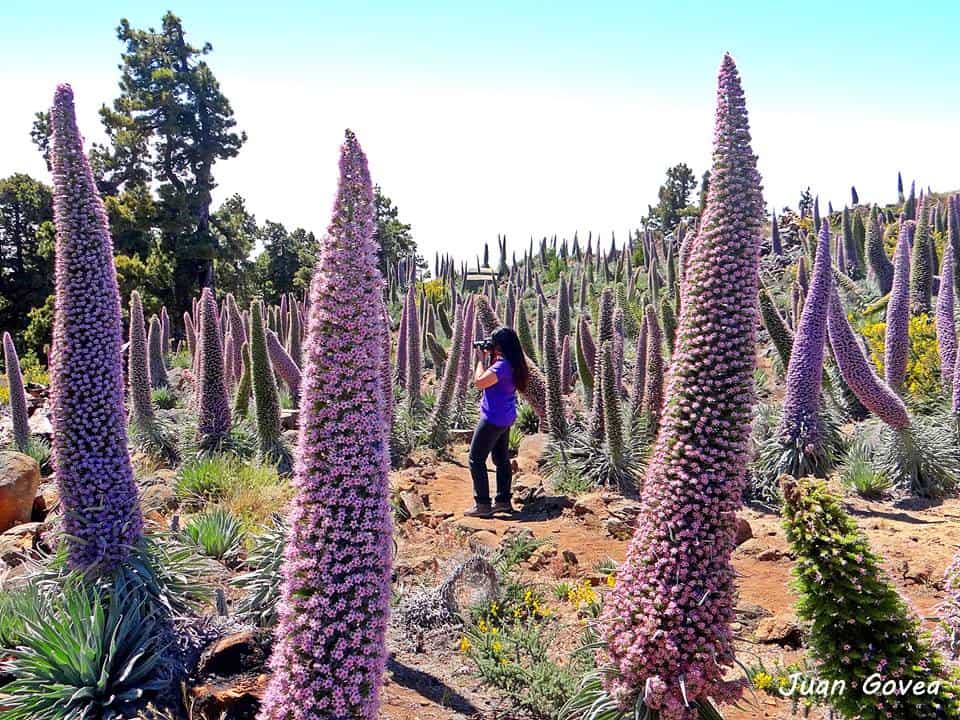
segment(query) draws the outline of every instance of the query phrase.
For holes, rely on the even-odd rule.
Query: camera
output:
[[[495,344],[492,338],[484,338],[484,339],[473,341],[473,348],[489,352],[493,350],[495,346]]]

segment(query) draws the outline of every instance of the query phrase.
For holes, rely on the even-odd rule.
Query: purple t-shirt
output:
[[[512,425],[516,418],[516,389],[514,384],[512,368],[508,361],[499,358],[489,369],[496,373],[498,380],[495,384],[483,390],[481,405],[481,417],[493,425],[501,427]]]

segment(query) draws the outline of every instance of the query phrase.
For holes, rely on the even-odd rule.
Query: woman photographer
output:
[[[464,513],[467,517],[490,518],[496,513],[512,513],[511,494],[512,470],[508,447],[509,431],[516,418],[517,399],[515,393],[526,391],[528,376],[528,367],[517,335],[512,328],[500,327],[483,344],[474,375],[474,385],[482,391],[479,423],[474,433],[469,452],[469,464],[474,486],[475,506]],[[487,455],[492,455],[496,468],[496,501],[491,505],[488,474],[486,463]]]

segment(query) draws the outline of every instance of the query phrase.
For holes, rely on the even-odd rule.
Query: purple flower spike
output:
[[[643,488],[637,529],[603,609],[601,632],[611,669],[603,684],[623,710],[640,700],[663,720],[692,720],[699,715],[695,702],[726,701],[739,697],[743,685],[723,678],[735,659],[730,624],[734,616],[735,575],[729,559],[734,547],[734,513],[740,505],[749,452],[755,366],[759,255],[764,211],[756,159],[752,152],[744,97],[734,60],[727,54],[720,68],[711,180],[703,222],[686,271],[682,306],[659,433]]]
[[[909,424],[906,408],[900,398],[877,376],[865,355],[846,317],[835,286],[832,291],[828,315],[828,330],[831,346],[841,375],[848,386],[864,406],[893,428],[898,430],[906,428]]]
[[[19,450],[25,452],[29,444],[30,436],[26,398],[19,359],[12,338],[8,332],[3,332],[3,346],[5,369],[8,384],[10,409],[12,418],[14,446]]]
[[[289,389],[291,397],[295,400],[299,399],[301,380],[301,371],[284,347],[276,333],[271,330],[266,330],[266,345],[273,368]]]
[[[352,132],[347,131],[340,158],[340,181],[331,224],[321,245],[311,287],[304,356],[299,451],[293,481],[296,494],[292,503],[274,648],[270,663],[273,674],[263,700],[259,720],[342,718],[373,720],[378,717],[380,689],[387,657],[385,642],[390,600],[393,522],[389,496],[388,438],[384,422],[382,293],[384,284],[377,266],[373,192],[366,159]]]
[[[936,330],[941,366],[941,374],[945,390],[950,397],[953,393],[954,376],[957,353],[957,341],[954,310],[954,285],[953,281],[954,267],[954,256],[952,244],[948,241],[945,246],[941,267],[941,275],[940,288],[936,306]]]
[[[910,256],[914,230],[914,222],[901,220],[901,224],[894,259],[894,271],[892,287],[886,315],[886,330],[884,352],[884,364],[885,378],[888,385],[895,390],[899,389],[905,380],[909,349],[910,285]]]
[[[200,311],[198,399],[198,441],[201,448],[206,450],[219,447],[222,441],[228,434],[231,424],[231,414],[225,380],[224,350],[221,339],[219,316],[211,288],[204,287],[202,292]]]
[[[798,449],[801,456],[813,455],[823,439],[819,411],[827,322],[826,318],[833,278],[830,260],[830,229],[825,219],[820,229],[815,260],[808,293],[793,342],[786,377],[786,390],[783,405],[783,413],[778,433],[782,447]],[[791,462],[790,471],[799,470],[793,465],[805,466],[804,462]]]
[[[51,377],[53,460],[63,506],[63,528],[68,544],[70,566],[81,569],[97,566],[108,571],[124,560],[141,538],[143,522],[128,452],[121,347],[123,343],[121,313],[108,221],[76,125],[72,87],[63,84],[57,87],[50,118],[56,233],[55,266],[55,307]]]

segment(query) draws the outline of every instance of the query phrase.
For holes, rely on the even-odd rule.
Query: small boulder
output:
[[[21,453],[5,451],[0,453],[0,532],[31,520],[34,502],[40,482],[40,469],[38,464],[33,458]]]
[[[494,550],[500,545],[500,539],[495,533],[488,530],[478,530],[471,535],[469,542],[472,547],[476,549]]]
[[[415,492],[410,490],[406,490],[399,493],[400,500],[403,506],[410,518],[416,519],[423,515],[426,511],[426,507],[421,496]]]
[[[144,489],[141,495],[141,504],[146,511],[157,511],[161,512],[176,509],[179,503],[174,490],[169,486],[165,484],[156,484],[148,486]]]
[[[44,408],[38,408],[28,419],[28,424],[31,434],[49,440],[53,434],[53,428]]]
[[[752,529],[749,523],[745,518],[737,517],[736,522],[735,544],[738,547],[749,539],[753,537]]]
[[[754,634],[757,641],[763,644],[774,644],[796,648],[800,647],[802,640],[802,631],[797,618],[795,614],[788,612],[764,618],[758,623]]]
[[[526,472],[533,472],[539,467],[540,461],[549,438],[548,434],[542,433],[524,436],[521,441],[518,448],[516,461],[519,468]]]
[[[44,482],[40,487],[34,500],[31,519],[34,521],[42,521],[46,519],[48,515],[56,509],[59,503],[59,492],[56,483],[52,482]]]

